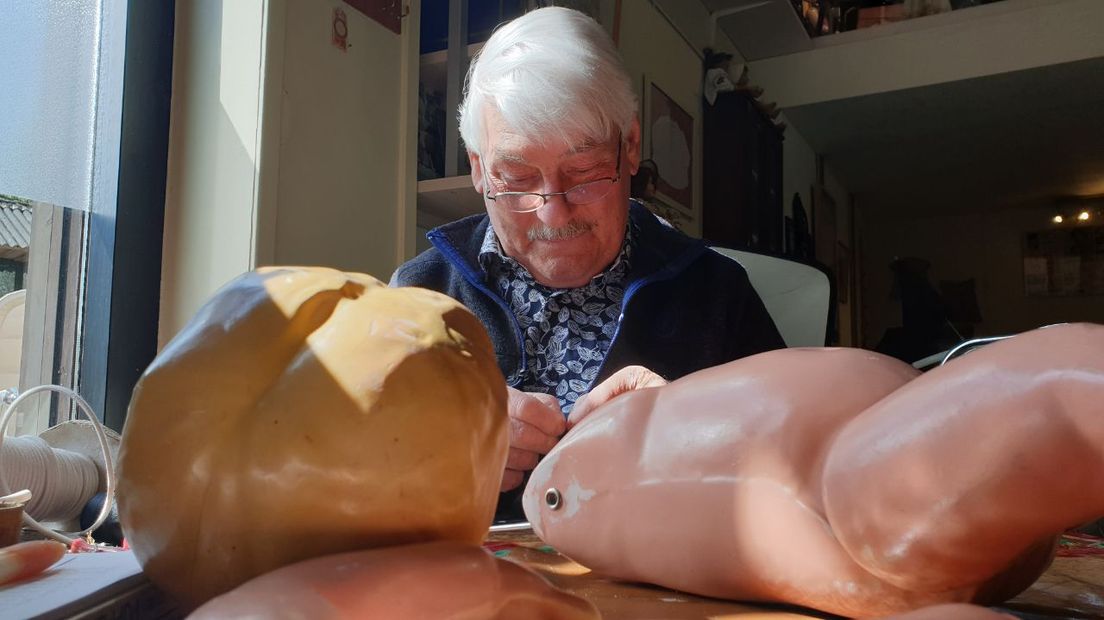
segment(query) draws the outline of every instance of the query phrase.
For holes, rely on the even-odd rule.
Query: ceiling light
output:
[[[1061,224],[1064,220],[1063,216],[1059,214],[1060,215],[1057,215],[1053,216],[1052,220],[1054,223]]]
[[[1081,221],[1088,221],[1090,218],[1090,213],[1087,211],[1082,211],[1078,214],[1077,219]]]

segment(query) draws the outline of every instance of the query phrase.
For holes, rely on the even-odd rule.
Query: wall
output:
[[[856,346],[860,344],[854,329],[855,294],[853,262],[849,265],[841,261],[838,244],[841,243],[855,253],[855,241],[852,234],[851,194],[831,169],[830,162],[825,162],[824,167],[824,187],[834,200],[836,212],[836,236],[837,246],[834,251],[835,260],[833,264],[827,265],[836,276],[837,312],[838,310],[837,326],[838,344],[842,346]],[[840,290],[844,278],[848,281],[848,294],[845,302]],[[850,266],[852,273],[844,273]]]
[[[689,44],[662,14],[650,2],[638,1],[623,2],[619,35],[619,47],[640,100],[643,158],[649,157],[650,130],[646,121],[648,110],[646,95],[653,82],[694,118],[692,159],[693,215],[694,221],[685,229],[689,234],[700,236],[701,232],[702,157],[701,114],[701,53]]]
[[[980,213],[935,217],[888,218],[878,214],[887,211],[886,205],[862,205],[864,242],[867,251],[863,263],[866,274],[866,296],[864,300],[864,336],[869,347],[875,346],[887,327],[900,326],[900,308],[890,298],[892,283],[889,266],[893,257],[916,256],[931,261],[930,282],[937,288],[941,280],[976,279],[976,291],[982,319],[976,330],[977,336],[1010,334],[1057,322],[1086,320],[1100,322],[1104,319],[1104,297],[1028,297],[1024,295],[1022,267],[1022,236],[1025,232],[1048,229],[1053,212],[1040,205]]]
[[[808,214],[812,203],[811,187],[816,181],[816,153],[796,128],[788,123],[785,113],[779,116],[779,120],[787,123],[783,152],[783,211],[786,216],[792,216],[793,211],[792,204],[794,195],[798,194],[805,209]]]
[[[278,202],[272,262],[279,264],[314,264],[367,273],[386,281],[404,257],[408,234],[412,239],[414,206],[403,198],[404,191],[416,192],[406,179],[414,179],[413,154],[407,155],[409,122],[416,122],[416,114],[407,114],[409,102],[416,102],[417,90],[408,67],[407,41],[414,40],[415,64],[418,32],[409,16],[404,22],[404,39],[348,5],[337,1],[287,0],[282,67],[282,97],[280,101]],[[347,17],[349,47],[343,52],[330,42],[333,8],[341,8]]]
[[[176,3],[176,24],[163,251],[159,343],[162,347],[214,291],[235,276],[253,267],[260,140],[261,91],[266,29],[266,3],[262,0],[198,0]]]
[[[405,149],[416,142],[416,74],[409,66],[417,61],[418,28],[405,27],[400,37],[338,0],[200,0],[177,3],[173,90],[159,344],[165,344],[221,285],[243,272],[265,264],[322,265],[365,272],[384,280],[413,248],[416,186],[413,157]],[[333,8],[342,8],[347,15],[350,47],[344,53],[330,43]],[[416,23],[418,4],[403,24]]]

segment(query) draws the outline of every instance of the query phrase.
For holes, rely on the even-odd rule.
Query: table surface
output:
[[[731,618],[737,620],[779,620],[835,617],[797,608],[750,605],[700,597],[653,586],[612,581],[592,574],[585,568],[547,547],[530,531],[491,533],[487,546],[498,555],[517,562],[542,574],[557,587],[587,599],[596,605],[606,620],[635,620],[660,617],[672,620],[689,620]],[[1104,555],[1081,557],[1057,557],[1046,573],[1029,589],[999,608],[1026,619],[1078,618],[1104,618]]]
[[[114,554],[85,554],[67,557],[38,578],[0,588],[0,618],[15,617],[50,619],[59,618],[179,618],[183,615],[147,581],[130,552]],[[832,617],[796,608],[761,606],[705,598],[648,585],[619,582],[599,577],[545,545],[529,531],[489,534],[487,547],[498,555],[537,571],[559,588],[592,601],[607,620],[688,619],[778,620]],[[1055,618],[1104,618],[1104,552],[1096,548],[1083,557],[1059,557],[1031,588],[999,608],[1029,620],[1051,620]]]

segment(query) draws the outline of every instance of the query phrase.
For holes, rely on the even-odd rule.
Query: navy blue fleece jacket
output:
[[[625,366],[639,363],[670,381],[702,369],[768,350],[783,348],[785,344],[740,264],[709,249],[702,241],[690,238],[665,224],[644,207],[632,201],[629,212],[638,232],[616,334],[594,385]],[[468,307],[485,324],[495,348],[498,364],[509,385],[518,386],[526,367],[522,332],[506,301],[489,285],[477,259],[490,219],[485,215],[476,215],[431,230],[427,236],[434,246],[398,268],[392,278],[392,286],[417,286],[445,293]],[[519,492],[504,493],[497,516],[500,521],[521,518]]]

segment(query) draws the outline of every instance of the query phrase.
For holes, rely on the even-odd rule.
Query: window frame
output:
[[[94,170],[87,233],[84,296],[85,303],[81,337],[78,390],[108,427],[121,432],[134,385],[156,354],[160,299],[162,250],[169,140],[169,118],[172,84],[175,0],[103,0],[95,136]]]

